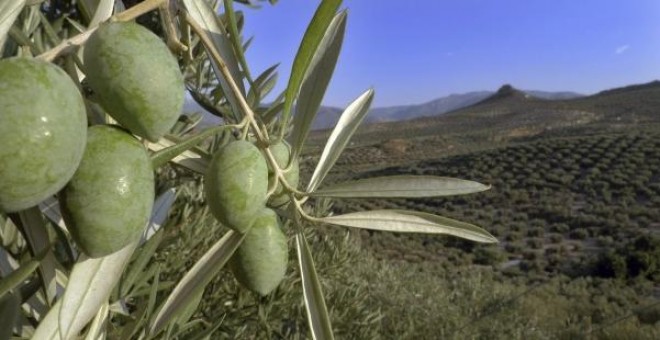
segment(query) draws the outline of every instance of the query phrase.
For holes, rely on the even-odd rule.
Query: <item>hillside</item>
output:
[[[651,130],[657,129],[660,124],[660,82],[649,83],[604,91],[594,95],[562,100],[549,100],[538,98],[509,86],[504,86],[494,94],[473,105],[437,116],[420,118],[404,122],[371,124],[362,126],[353,142],[358,145],[375,145],[388,140],[399,139],[414,140],[421,142],[435,143],[442,138],[444,144],[458,146],[476,142],[488,146],[511,141],[557,135],[580,135],[594,133],[624,131],[631,128]],[[329,131],[321,131],[313,135],[313,139],[318,145],[327,138]]]
[[[402,121],[423,117],[435,116],[473,105],[493,95],[493,91],[475,91],[459,94],[453,94],[435,99],[421,104],[392,106],[388,107],[380,107],[372,108],[365,119],[365,124]],[[313,129],[317,130],[330,128],[336,124],[342,112],[340,108],[324,106],[320,109],[313,124]],[[527,95],[549,100],[571,99],[584,96],[574,92],[562,91],[564,92],[552,92],[544,91],[526,90],[522,91]]]

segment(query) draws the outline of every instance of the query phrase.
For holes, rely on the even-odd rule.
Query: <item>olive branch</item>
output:
[[[96,20],[77,35],[63,40],[37,57],[45,62],[72,55],[94,34],[100,23],[107,21],[129,21],[155,10],[159,11],[168,46],[173,53],[182,55],[184,70],[193,79],[212,75],[213,95],[200,93],[189,87],[194,99],[224,119],[223,123],[187,137],[170,134],[156,142],[143,142],[149,148],[152,166],[158,168],[169,162],[204,175],[215,148],[198,148],[200,144],[211,139],[222,144],[218,137],[239,134],[241,140],[253,140],[273,172],[274,180],[268,187],[267,197],[272,196],[280,184],[292,203],[277,211],[294,229],[297,256],[309,326],[313,339],[334,339],[332,325],[309,245],[303,230],[314,225],[323,224],[397,232],[415,232],[453,235],[478,242],[498,242],[488,232],[471,224],[422,212],[395,210],[362,211],[333,216],[315,216],[305,211],[309,198],[334,198],[433,197],[481,192],[491,187],[476,182],[436,176],[396,176],[372,178],[322,186],[324,180],[367,114],[374,97],[374,89],[366,90],[346,108],[328,140],[310,179],[304,191],[288,180],[287,175],[301,154],[335,67],[343,41],[348,14],[341,7],[341,0],[322,0],[311,20],[296,55],[286,89],[266,110],[260,110],[260,101],[274,81],[271,71],[252,79],[244,55],[245,46],[241,40],[237,16],[231,0],[222,1],[226,22],[221,19],[216,7],[204,0],[146,0],[122,12],[112,15],[111,1],[97,1]],[[47,307],[39,318],[33,337],[38,338],[74,338],[85,328],[88,335],[104,334],[104,322],[113,309],[126,312],[120,306],[125,295],[109,302],[110,292],[115,288],[136,248],[146,247],[145,254],[153,254],[157,249],[147,241],[163,223],[174,194],[169,190],[155,200],[153,217],[141,241],[135,241],[119,251],[99,258],[77,257],[69,276],[55,269],[54,258],[46,245],[44,214],[63,227],[56,208],[41,206],[11,216],[33,247],[33,259],[0,282],[0,296],[14,290],[35,271],[39,270],[46,297]],[[177,283],[162,304],[155,306],[156,292],[150,292],[153,302],[149,308],[158,312],[135,323],[128,333],[144,338],[157,337],[199,301],[200,294],[240,247],[247,234],[231,230],[210,248]],[[287,139],[291,146],[288,164],[280,164],[271,150],[272,146]],[[245,93],[243,77],[247,79],[254,93]],[[66,289],[62,297],[56,294],[57,287]],[[62,273],[64,278],[56,281],[56,273]]]

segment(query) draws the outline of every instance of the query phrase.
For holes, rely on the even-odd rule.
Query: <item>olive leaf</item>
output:
[[[125,297],[129,295],[131,290],[135,288],[135,284],[139,276],[143,275],[145,269],[163,239],[163,231],[159,229],[144,245],[141,249],[137,258],[132,262],[123,278],[120,282],[120,296]]]
[[[378,177],[345,182],[321,189],[319,189],[309,195],[313,196],[332,197],[336,198],[391,197],[434,197],[456,195],[461,195],[489,190],[491,187],[477,182],[453,178],[434,176],[421,176],[401,175],[397,176]]]
[[[248,93],[247,98],[247,102],[253,107],[257,106],[262,99],[273,89],[277,80],[277,68],[279,65],[279,63],[270,67],[260,74],[254,81]]]
[[[33,274],[32,273],[39,267],[41,262],[46,255],[50,249],[50,247],[43,250],[33,258],[26,262],[21,264],[17,269],[7,276],[0,279],[0,298],[11,290],[17,287]]]
[[[227,65],[234,82],[238,85],[241,94],[245,94],[242,78],[242,74],[240,70],[231,44],[226,37],[227,33],[219,21],[215,12],[208,2],[204,0],[183,0],[184,5],[195,22],[205,29],[214,43],[215,47]],[[223,77],[219,67],[214,60],[210,58],[213,69],[224,93],[234,112],[241,112],[239,103],[227,80]]]
[[[86,332],[85,340],[96,340],[105,339],[104,335],[106,331],[105,325],[108,319],[110,309],[109,305],[106,301],[101,307],[98,311],[91,323]]]
[[[44,318],[40,322],[33,335],[33,339],[69,339],[76,335],[92,319],[107,300],[111,291],[119,279],[124,268],[136,246],[138,242],[134,242],[119,251],[104,257],[93,259],[82,255],[72,269],[64,296],[54,304]]]
[[[422,212],[401,210],[375,210],[369,211],[357,212],[334,216],[319,218],[320,222],[337,225],[366,229],[385,231],[398,232],[439,234],[448,234],[477,242],[488,243],[496,243],[497,239],[489,233],[481,228],[471,224],[444,217]]]
[[[322,289],[315,267],[312,255],[309,246],[301,229],[296,234],[296,245],[303,288],[303,293],[308,320],[313,339],[317,340],[334,339],[331,323],[325,302]]]
[[[22,231],[23,235],[27,241],[33,254],[39,254],[44,251],[47,252],[41,262],[38,271],[42,284],[42,288],[46,294],[48,306],[55,300],[57,291],[57,286],[55,281],[57,261],[50,249],[50,242],[45,221],[38,207],[33,207],[10,215],[14,224]]]
[[[192,150],[187,150],[180,153],[173,158],[169,160],[174,163],[180,165],[198,173],[203,174],[205,173],[210,157],[207,152],[197,149]],[[147,147],[151,150],[157,152],[171,147],[175,148],[179,146],[175,137],[166,135],[166,136],[155,143],[148,143]],[[161,160],[157,160],[156,164],[160,164]],[[167,153],[175,149],[170,149]],[[195,147],[191,146],[188,149]],[[167,157],[162,158],[166,159]]]
[[[168,216],[171,208],[176,199],[176,189],[170,188],[161,194],[155,199],[149,221],[140,241],[140,245],[149,240],[154,234],[158,232]]]
[[[302,83],[298,100],[295,109],[296,112],[293,119],[293,128],[291,137],[293,154],[295,159],[302,150],[303,144],[309,133],[312,124],[317,114],[336,65],[343,41],[347,19],[347,13],[344,9],[335,16],[327,29],[319,46],[313,57],[309,68]]]
[[[213,278],[223,267],[241,243],[245,235],[230,230],[203,255],[184,276],[178,283],[160,309],[155,317],[151,322],[148,333],[153,336],[157,334],[174,318],[186,309],[189,305],[190,299],[200,293]]]
[[[149,144],[149,148],[156,151],[151,157],[152,165],[155,169],[174,159],[197,145],[209,137],[214,136],[231,127],[232,126],[222,125],[209,128],[197,134],[182,140],[178,140],[176,137],[167,135],[164,139],[168,139],[175,142],[174,144],[168,141],[153,143]],[[168,145],[165,147],[161,146]]]
[[[291,73],[287,87],[285,91],[285,102],[282,120],[284,126],[288,126],[290,116],[294,101],[299,93],[300,87],[306,73],[312,61],[314,55],[324,36],[342,1],[340,0],[323,0],[317,9],[310,23],[307,28],[295,57],[292,67]]]
[[[182,136],[190,132],[203,121],[204,115],[203,113],[198,111],[188,115],[184,114],[179,116],[179,118],[175,124],[170,130],[171,134],[178,137]]]
[[[240,29],[239,25],[237,21],[237,16],[233,8],[233,0],[224,0],[225,15],[226,15],[228,23],[229,39],[232,44],[234,48],[235,57],[240,65],[243,72],[249,83],[252,84],[252,78],[249,70],[249,66],[245,58],[244,50],[242,45],[240,33]]]
[[[57,313],[58,325],[57,331],[62,339],[69,339],[75,337],[98,312],[101,307],[106,304],[111,293],[118,281],[137,245],[137,242],[133,242],[120,250],[104,257],[92,258],[82,254],[72,269],[66,289],[61,301],[61,308],[51,308],[49,313]]]
[[[20,306],[21,308],[21,301],[20,296],[14,293],[10,293],[0,297],[0,339],[11,339],[12,337],[13,330],[16,325],[20,315],[21,315]]]
[[[3,52],[3,48],[7,38],[8,33],[13,24],[27,2],[24,0],[19,0],[9,1],[5,0],[0,2],[0,54]]]
[[[96,5],[93,10],[94,14],[88,26],[93,27],[98,25],[102,22],[110,18],[113,12],[114,8],[114,0],[96,0]]]
[[[373,89],[369,89],[352,102],[343,112],[336,126],[332,132],[325,146],[319,161],[309,182],[307,188],[307,192],[314,192],[321,183],[327,174],[343,151],[352,136],[368,112],[370,106],[373,99],[374,93]]]

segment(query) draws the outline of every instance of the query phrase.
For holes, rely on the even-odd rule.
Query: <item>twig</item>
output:
[[[99,27],[97,26],[89,28],[84,32],[63,41],[58,45],[50,50],[38,56],[37,58],[47,61],[51,61],[61,54],[83,44],[88,40],[90,35]],[[113,16],[108,20],[113,21],[128,21],[140,16],[152,10],[156,9],[168,0],[147,0],[127,10]]]

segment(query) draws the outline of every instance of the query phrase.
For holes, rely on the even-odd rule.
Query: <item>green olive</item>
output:
[[[285,170],[284,176],[290,186],[297,188],[299,181],[299,164],[298,159],[294,159],[289,165],[291,153],[290,146],[285,142],[281,142],[270,146],[270,149],[278,165]],[[283,206],[290,202],[290,198],[280,182],[278,184],[275,191],[269,198],[267,203],[269,207],[277,208]],[[269,164],[269,186],[275,181],[275,174]]]
[[[84,55],[84,67],[89,84],[96,94],[101,105],[109,114],[132,133],[155,142],[173,127],[182,111],[185,90],[182,76],[177,62],[163,41],[157,36],[144,27],[134,23],[124,22],[114,22],[101,25],[85,44]]]
[[[13,212],[34,206],[61,189],[73,175],[81,159],[85,145],[87,122],[84,101],[76,86],[69,76],[59,68],[49,63],[27,58],[12,58],[0,60],[0,211]]]
[[[87,146],[79,167],[71,180],[60,194],[60,202],[65,222],[75,241],[88,256],[97,257],[112,253],[137,240],[142,233],[150,216],[154,198],[154,177],[150,159],[144,147],[138,140],[121,128],[105,125],[97,125],[89,128]]]
[[[254,220],[256,213],[262,209],[265,205],[267,190],[267,166],[265,160],[256,146],[246,141],[235,141],[224,146],[215,153],[210,163],[205,176],[205,192],[210,210],[217,219],[226,226],[242,233],[246,232]]]
[[[285,275],[288,261],[288,249],[286,235],[282,232],[278,218],[273,210],[264,207],[259,213],[252,226],[247,233],[242,243],[232,257],[230,261],[230,267],[238,282],[245,287],[262,295],[266,295],[276,288]]]

